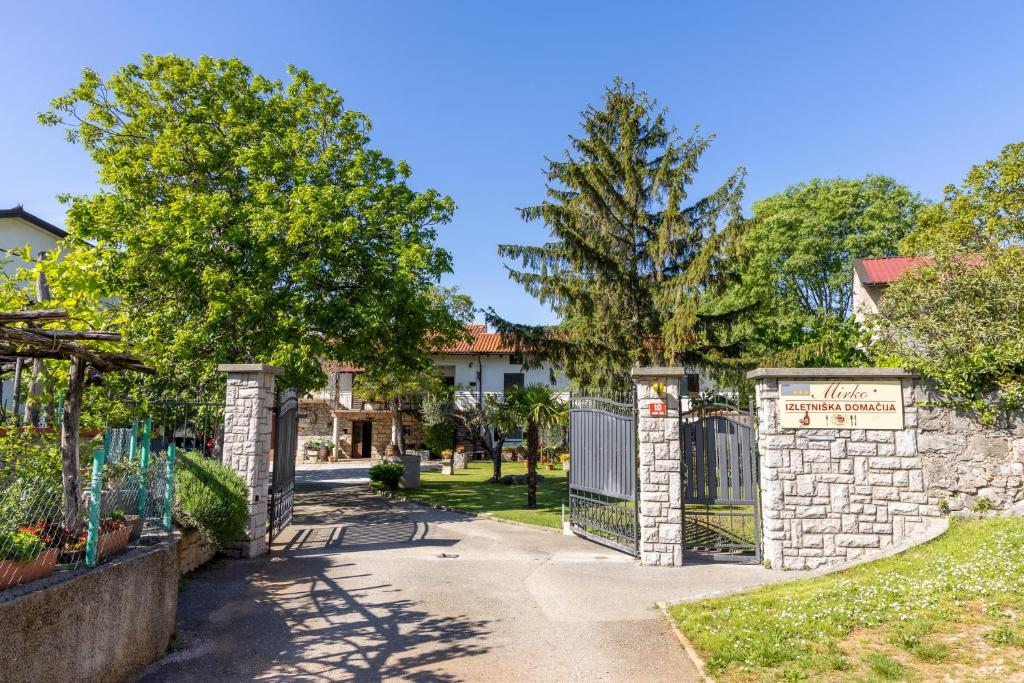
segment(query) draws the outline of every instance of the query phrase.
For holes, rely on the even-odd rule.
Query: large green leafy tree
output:
[[[745,170],[739,169],[709,195],[691,199],[689,190],[712,137],[697,133],[683,137],[668,123],[666,111],[633,85],[618,80],[605,92],[601,107],[588,107],[582,114],[581,135],[570,137],[570,148],[561,160],[548,160],[546,200],[520,211],[524,221],[542,220],[551,233],[551,241],[541,246],[502,244],[498,254],[521,264],[521,269],[509,269],[511,278],[557,313],[561,323],[555,327],[516,325],[490,311],[489,322],[528,352],[559,362],[579,385],[622,386],[633,364],[727,363],[742,351],[729,334],[730,324],[744,308],[739,303],[718,297],[732,277],[729,248],[742,223],[740,206]]]
[[[862,340],[852,319],[852,259],[896,255],[901,241],[914,230],[918,214],[925,204],[917,194],[887,176],[868,176],[862,179],[814,179],[753,203],[753,216],[743,238],[744,273],[743,288],[760,302],[751,337],[757,338],[763,362],[786,365],[837,365],[862,364],[866,360],[859,348]]]
[[[912,256],[947,253],[954,251],[978,251],[1001,245],[1024,245],[1024,142],[1007,144],[996,158],[974,166],[960,185],[950,185],[945,188],[943,200],[922,212],[920,229],[906,238],[901,247],[904,253]]]
[[[172,388],[190,387],[213,378],[218,362],[269,362],[285,367],[284,384],[304,389],[323,383],[322,359],[363,362],[382,329],[391,325],[409,292],[421,292],[451,268],[449,254],[433,245],[436,225],[449,221],[454,202],[432,190],[417,192],[408,186],[409,168],[369,147],[369,119],[344,107],[342,97],[305,71],[290,67],[287,84],[257,75],[238,60],[147,55],[105,79],[87,69],[80,84],[52,102],[52,109],[40,117],[45,124],[67,126],[69,139],[82,145],[98,165],[101,189],[93,195],[66,197],[76,265],[113,301],[127,338]]]
[[[356,392],[365,398],[381,400],[388,404],[392,417],[392,443],[401,455],[405,453],[404,427],[401,413],[406,405],[410,406],[425,395],[438,393],[441,389],[440,378],[430,356],[431,349],[445,346],[465,335],[466,325],[472,318],[473,310],[470,299],[450,288],[429,287],[421,290],[412,289],[399,292],[394,306],[389,307],[392,316],[387,325],[381,326],[379,335],[370,342],[370,351],[363,366],[364,372],[357,377]]]
[[[998,157],[973,167],[959,186],[947,186],[944,200],[923,212],[920,230],[905,239],[902,248],[906,254],[931,256],[927,262],[907,272],[886,289],[878,314],[869,319],[874,343],[872,350],[882,363],[902,365],[935,380],[940,395],[938,402],[977,415],[988,424],[1024,407],[1024,266],[1024,142],[1005,146]]]

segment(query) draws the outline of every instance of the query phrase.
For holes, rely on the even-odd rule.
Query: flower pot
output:
[[[103,559],[107,557],[121,552],[127,547],[130,537],[132,531],[132,527],[125,525],[113,531],[102,531],[99,533],[97,549],[98,551],[98,559]]]
[[[546,470],[551,471],[555,470],[554,469],[554,464],[552,463],[546,463],[545,466]]]
[[[317,460],[320,462],[326,462],[328,458],[330,451],[328,448],[322,447],[317,449]]]
[[[48,548],[35,558],[28,561],[0,560],[0,590],[16,585],[30,582],[49,576],[54,570],[60,553],[58,548]]]
[[[142,534],[144,526],[144,518],[138,515],[125,515],[125,523],[129,526],[130,530],[129,542],[138,540]]]

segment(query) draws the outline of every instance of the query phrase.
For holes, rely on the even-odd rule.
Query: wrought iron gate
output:
[[[570,396],[570,418],[569,439],[570,453],[569,496],[570,502],[569,517],[571,530],[580,536],[636,556],[638,552],[638,497],[636,447],[636,418],[634,397],[630,394],[628,402],[593,396]]]
[[[761,558],[758,465],[753,408],[746,412],[728,404],[710,403],[680,415],[680,442],[682,458],[683,553],[696,553],[718,560],[759,562]]]
[[[269,518],[268,531],[271,542],[285,528],[291,523],[293,510],[295,467],[297,444],[298,393],[292,389],[279,393],[275,407],[273,435],[274,439],[274,456],[268,508]]]

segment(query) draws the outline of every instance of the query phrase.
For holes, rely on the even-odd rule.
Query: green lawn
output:
[[[568,501],[566,473],[559,469],[547,472],[541,464],[537,472],[546,479],[538,482],[538,508],[531,510],[525,509],[527,500],[527,490],[525,485],[503,485],[490,483],[489,479],[493,471],[493,464],[489,462],[471,462],[468,469],[455,471],[454,475],[444,476],[438,471],[424,471],[421,475],[421,488],[413,490],[401,490],[401,494],[415,500],[448,506],[475,513],[487,513],[494,517],[546,527],[561,528],[561,506],[563,501]],[[509,463],[502,463],[502,475],[522,475],[526,473],[525,463]]]
[[[949,531],[939,539],[899,556],[866,564],[841,573],[766,587],[734,596],[674,605],[669,613],[705,659],[710,674],[722,681],[1024,680],[1024,519],[997,518],[971,521],[954,520]]]

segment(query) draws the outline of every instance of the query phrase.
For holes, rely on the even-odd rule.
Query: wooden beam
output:
[[[16,322],[55,320],[60,320],[69,318],[68,312],[64,309],[40,309],[36,310],[12,311],[0,311],[0,324]]]

